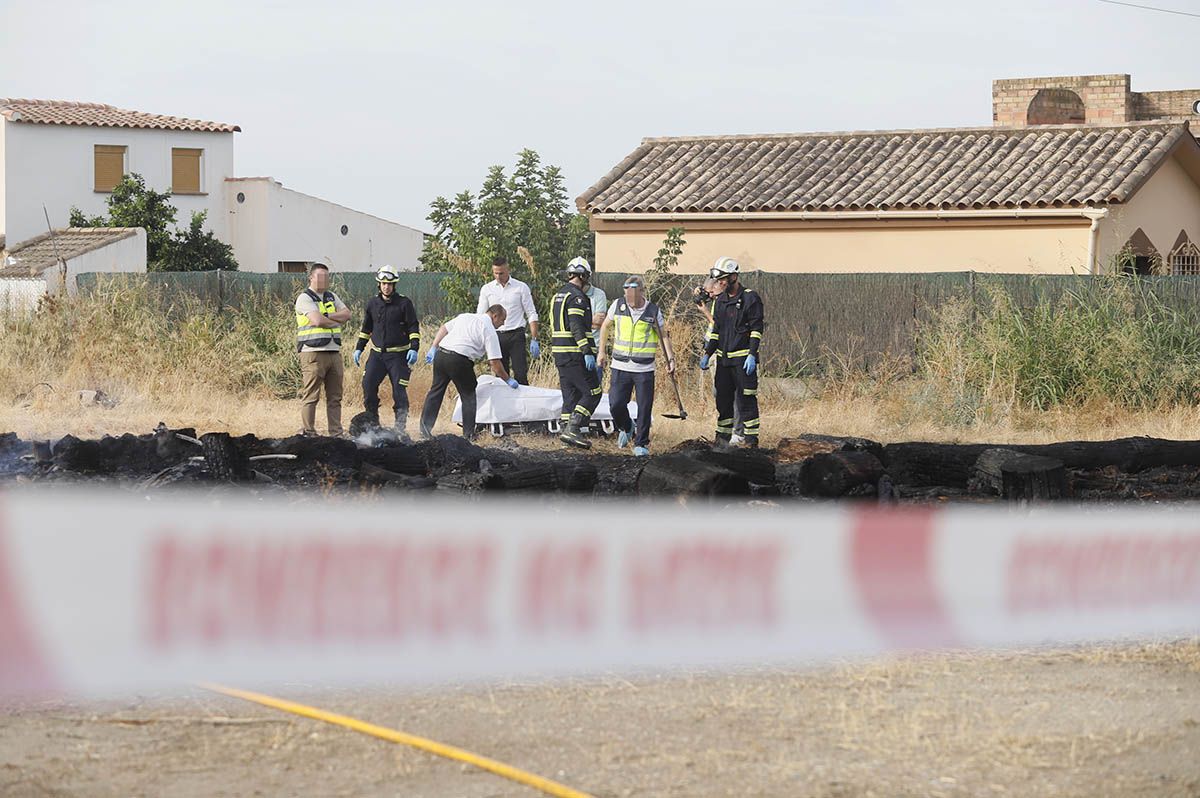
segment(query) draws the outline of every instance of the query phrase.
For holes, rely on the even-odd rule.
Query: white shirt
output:
[[[655,363],[642,364],[610,358],[610,367],[615,370],[637,373],[655,372]],[[640,320],[649,306],[648,300],[639,308],[635,308],[630,304],[629,309],[630,315],[634,325]],[[615,335],[616,314],[619,303],[624,302],[623,298],[614,299],[608,309],[607,318],[613,321]],[[666,323],[660,308],[657,323],[660,332]]]
[[[490,360],[502,358],[501,349],[496,329],[493,325],[492,318],[487,313],[479,314],[464,313],[445,323],[448,333],[438,346],[454,352],[476,361],[485,356]]]
[[[523,328],[527,322],[535,322],[539,319],[528,284],[511,277],[503,287],[495,280],[484,285],[480,290],[477,313],[484,313],[493,305],[500,305],[505,308],[507,315],[504,324],[500,327],[500,331],[508,331]]]

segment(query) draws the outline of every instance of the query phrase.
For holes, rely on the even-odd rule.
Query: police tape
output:
[[[791,665],[892,650],[1016,646],[1200,633],[1200,525],[1194,510],[1086,508],[895,508],[799,505],[770,508],[691,509],[662,504],[545,504],[306,500],[167,494],[151,499],[83,491],[34,491],[0,495],[0,694],[108,695],[212,680],[248,684],[402,685],[746,665]]]

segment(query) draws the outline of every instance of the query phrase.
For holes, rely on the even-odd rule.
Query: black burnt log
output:
[[[1031,500],[1051,500],[1067,498],[1069,494],[1064,464],[1058,459],[1023,453],[1003,448],[995,448],[984,451],[976,461],[971,487],[974,491],[1001,496],[1012,501]]]
[[[726,495],[749,495],[751,483],[743,476],[723,467],[707,461],[693,452],[681,452],[653,458],[643,468],[637,482],[638,493],[642,495],[709,496]]]
[[[800,470],[800,492],[805,495],[832,498],[845,496],[859,488],[870,487],[866,493],[875,496],[875,488],[884,472],[884,467],[875,455],[867,451],[847,450],[814,455],[802,464]]]
[[[206,433],[200,439],[207,470],[212,479],[234,482],[245,482],[253,480],[254,476],[247,457],[238,447],[227,432]]]

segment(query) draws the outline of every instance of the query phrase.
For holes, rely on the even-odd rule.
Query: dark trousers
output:
[[[599,403],[602,393],[598,371],[590,371],[585,368],[583,356],[573,356],[568,360],[557,364],[563,401],[562,406],[562,419],[567,421],[573,413],[577,412],[584,416],[585,424]]]
[[[738,361],[725,365],[726,361],[716,366],[714,377],[718,418],[716,434],[718,440],[730,440],[734,427],[735,406],[744,427],[743,433],[750,443],[757,443],[759,431],[758,380],[757,373],[749,376],[744,370],[743,361]]]
[[[528,355],[526,346],[527,342],[525,327],[510,330],[497,332],[501,349],[501,356],[502,364],[507,372],[522,385],[528,385]]]
[[[611,373],[609,396],[609,405],[614,424],[617,430],[630,430],[631,421],[628,408],[631,395],[635,390],[638,409],[634,442],[634,446],[649,447],[655,386],[655,372],[628,372],[614,368]]]
[[[432,382],[423,407],[420,423],[420,429],[423,436],[430,437],[448,387],[452,382],[457,389],[462,402],[462,422],[464,438],[473,439],[475,432],[476,404],[476,376],[473,361],[466,357],[455,352],[439,348],[433,362],[433,371]]]
[[[407,352],[391,353],[372,351],[369,356],[363,372],[362,384],[365,410],[377,419],[380,403],[378,392],[381,384],[385,377],[390,379],[392,389],[395,426],[402,429],[406,423],[409,406],[407,391],[411,370],[407,362]]]

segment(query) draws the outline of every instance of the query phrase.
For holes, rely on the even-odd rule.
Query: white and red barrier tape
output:
[[[267,502],[230,494],[219,499],[177,494],[150,501],[94,492],[36,492],[0,495],[0,697],[33,694],[101,695],[209,680],[248,683],[398,684],[744,664],[784,664],[897,649],[999,646],[1200,633],[1200,525],[1194,510],[1049,508],[1022,512],[1001,508],[898,509],[792,507],[707,511],[643,504],[520,505],[507,503]]]

